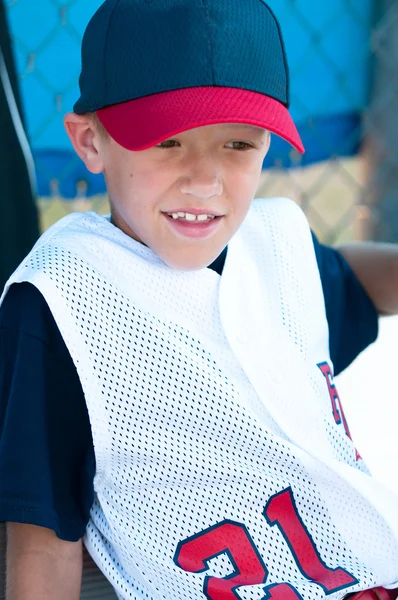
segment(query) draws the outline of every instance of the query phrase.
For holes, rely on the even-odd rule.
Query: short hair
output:
[[[85,116],[89,118],[97,131],[100,137],[104,139],[108,139],[110,136],[104,127],[99,118],[96,112],[90,112],[85,114]]]

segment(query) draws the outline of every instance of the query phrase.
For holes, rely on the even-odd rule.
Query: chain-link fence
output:
[[[268,0],[281,22],[285,35],[292,76],[292,111],[307,149],[304,159],[275,138],[263,174],[257,196],[290,196],[302,205],[315,231],[322,240],[331,243],[357,238],[371,237],[398,241],[398,215],[395,207],[398,185],[398,135],[398,115],[394,109],[398,86],[398,0]],[[77,82],[80,66],[80,45],[82,34],[90,17],[100,4],[100,0],[5,0],[30,139],[37,172],[42,229],[70,211],[92,209],[102,212],[109,210],[103,179],[91,176],[73,154],[62,125],[62,114],[71,109],[78,95]]]

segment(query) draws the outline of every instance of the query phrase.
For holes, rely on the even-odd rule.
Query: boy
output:
[[[30,318],[32,283],[44,299],[37,320],[54,319],[44,343],[58,351],[35,369],[35,331],[29,333],[31,364],[24,383],[17,374],[22,352],[23,322],[13,352],[12,376],[7,385],[2,444],[9,447],[10,423],[22,415],[13,399],[23,385],[53,402],[39,416],[27,398],[19,445],[13,441],[14,455],[0,458],[0,468],[10,482],[10,471],[20,470],[31,417],[40,423],[34,452],[46,457],[36,498],[27,500],[26,487],[2,494],[3,518],[8,521],[8,600],[79,598],[82,530],[76,524],[75,509],[59,497],[90,496],[90,513],[85,542],[90,552],[121,598],[151,599],[338,598],[375,587],[380,598],[397,597],[383,587],[398,587],[398,530],[396,497],[371,479],[351,439],[332,377],[325,303],[311,234],[300,210],[286,199],[275,199],[251,204],[273,131],[302,152],[302,143],[288,112],[290,86],[280,26],[263,0],[107,0],[89,23],[84,40],[80,99],[64,122],[76,152],[92,172],[104,172],[111,201],[111,221],[93,214],[71,215],[47,231],[10,280],[3,307],[12,298]],[[385,277],[391,257],[372,256],[384,285],[376,286],[369,280],[363,255],[346,250],[380,312],[396,309],[394,287]],[[84,395],[92,436],[93,456],[79,440],[84,412],[71,414],[62,400]],[[46,423],[60,416],[70,419],[69,439],[61,449]],[[75,370],[70,380],[64,378],[70,356]],[[362,294],[362,306],[368,316],[372,309]],[[68,460],[76,463],[66,476],[63,466]],[[89,476],[95,470],[92,497]],[[78,464],[83,455],[87,461],[81,470]],[[49,386],[60,391],[48,396]],[[40,446],[57,450],[43,453]],[[1,377],[7,381],[7,364]]]

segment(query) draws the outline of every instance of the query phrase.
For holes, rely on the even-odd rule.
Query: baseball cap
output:
[[[105,129],[122,146],[130,150],[143,150],[186,130],[196,127],[220,123],[239,123],[257,126],[268,130],[283,138],[301,153],[305,150],[289,111],[290,101],[289,71],[285,47],[280,26],[272,10],[263,0],[106,0],[92,18],[85,32],[82,45],[82,70],[79,82],[81,94],[73,109],[78,114],[96,112]]]

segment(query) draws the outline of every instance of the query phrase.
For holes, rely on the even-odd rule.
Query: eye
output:
[[[255,148],[254,147],[253,145],[247,142],[239,141],[232,141],[227,144],[227,146],[235,150],[242,151],[243,151]]]
[[[171,139],[167,140],[165,140],[161,142],[157,145],[157,147],[162,148],[172,148],[177,147],[179,146],[179,142],[175,140]]]

